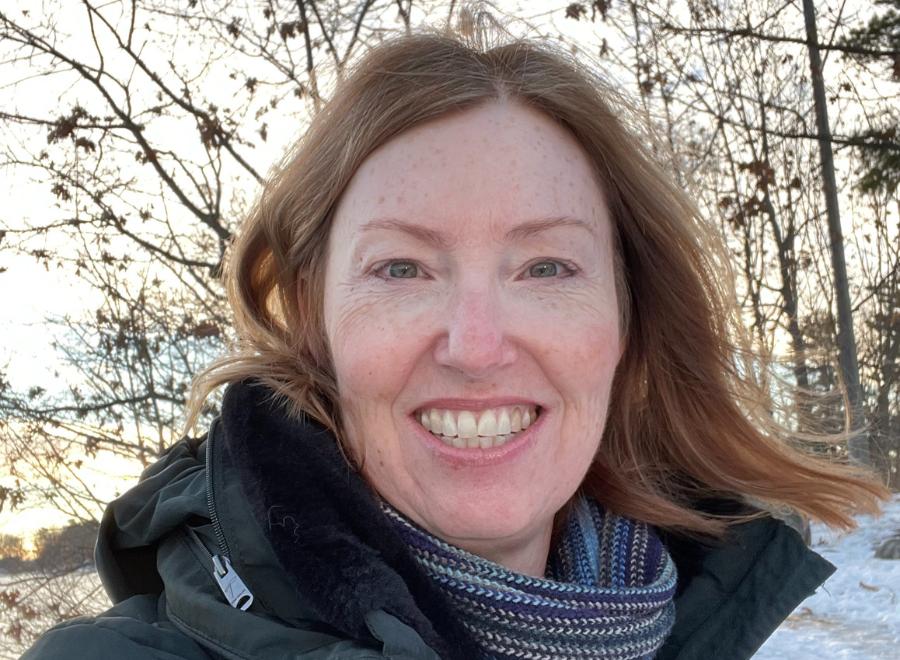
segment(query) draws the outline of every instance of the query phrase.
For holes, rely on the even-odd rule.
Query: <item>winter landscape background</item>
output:
[[[219,275],[227,246],[271,169],[326,101],[335,82],[368,46],[394,34],[454,17],[456,28],[469,33],[489,28],[553,41],[594,65],[620,99],[623,120],[634,126],[723,237],[731,253],[736,287],[754,351],[774,358],[766,374],[773,395],[772,415],[798,435],[817,434],[834,442],[806,443],[808,451],[866,465],[897,493],[900,479],[900,0],[748,0],[737,4],[718,0],[495,0],[496,25],[454,0],[5,0],[0,3],[0,389],[0,658],[13,657],[50,623],[103,608],[105,600],[90,566],[90,547],[102,509],[180,436],[190,379],[235,339]],[[821,590],[801,605],[759,652],[760,658],[898,658],[899,560],[875,559],[875,549],[900,530],[897,495],[881,519],[859,517],[859,530],[842,535],[812,523],[812,546],[840,569]],[[851,442],[833,439],[864,422],[867,430]],[[214,399],[204,412],[201,427],[217,413]]]

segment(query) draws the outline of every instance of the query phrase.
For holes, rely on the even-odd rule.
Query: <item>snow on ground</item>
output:
[[[838,532],[816,523],[812,523],[812,548],[838,568],[826,583],[800,605],[754,656],[758,660],[900,660],[900,560],[880,560],[873,556],[878,545],[900,529],[900,495],[894,495],[880,518],[869,516],[856,517],[860,527],[850,532]]]

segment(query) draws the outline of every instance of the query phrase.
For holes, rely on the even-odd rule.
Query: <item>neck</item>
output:
[[[533,577],[543,578],[545,574],[549,555],[553,527],[551,523],[530,534],[526,540],[518,539],[499,542],[494,539],[444,539],[449,543],[497,564],[511,571]]]

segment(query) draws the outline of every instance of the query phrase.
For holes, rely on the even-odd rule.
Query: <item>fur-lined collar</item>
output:
[[[448,602],[419,567],[404,543],[384,516],[372,492],[360,475],[347,465],[331,432],[312,420],[291,418],[284,403],[277,401],[270,390],[257,384],[242,383],[229,386],[223,401],[222,418],[225,442],[247,497],[280,562],[304,601],[314,610],[322,622],[357,640],[370,638],[364,619],[371,610],[383,609],[413,628],[443,658],[469,658],[477,656],[476,647],[453,613]]]

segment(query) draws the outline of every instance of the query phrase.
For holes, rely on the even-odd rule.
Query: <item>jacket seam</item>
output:
[[[224,645],[188,624],[173,611],[167,601],[166,606],[167,615],[170,619],[176,625],[184,632],[195,639],[200,640],[222,654],[229,658],[233,658],[239,660],[250,660],[250,656],[245,656],[240,654],[230,647]]]

